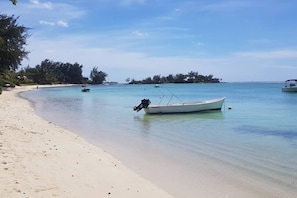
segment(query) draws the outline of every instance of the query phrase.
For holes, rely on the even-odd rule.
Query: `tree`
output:
[[[17,4],[17,0],[9,0],[14,4],[12,5],[16,5]]]
[[[83,66],[78,64],[78,63],[71,64],[67,63],[66,65],[64,64],[66,67],[67,65],[68,73],[67,71],[67,76],[69,76],[68,82],[73,83],[81,83],[83,78],[82,75],[82,70]]]
[[[153,78],[154,83],[160,83],[161,79],[161,75],[154,75]]]
[[[71,83],[75,84],[82,83],[83,79],[82,74],[82,68],[83,66],[76,63],[72,64],[68,63],[64,63],[51,61],[48,59],[43,60],[40,65],[36,65],[35,68],[30,68],[29,66],[21,71],[19,74],[22,76],[26,76],[26,77],[34,82],[43,84],[58,83]]]
[[[102,71],[98,71],[98,67],[94,67],[91,72],[90,75],[90,79],[92,80],[93,84],[102,84],[104,82],[107,75],[106,73]]]
[[[145,78],[143,81],[142,79],[142,83],[147,84],[152,84],[153,82],[152,78],[150,77]]]
[[[197,72],[192,71],[187,74],[177,74],[175,75],[171,74],[166,77],[165,76],[157,75],[153,76],[153,78],[149,77],[148,77],[141,81],[137,81],[133,79],[129,84],[138,84],[136,83],[143,84],[162,83],[221,83],[219,82],[223,80],[222,79],[214,78],[213,75],[209,75],[203,76],[204,75],[199,75],[198,72]]]
[[[130,77],[126,78],[125,82],[126,80],[126,83],[128,83],[130,82],[130,78],[128,78]]]
[[[42,78],[41,78],[39,70],[35,67],[36,68],[32,68],[28,66],[26,68],[22,69],[19,73],[19,74],[23,79],[24,77],[25,76],[28,80],[29,81],[37,83],[40,83]]]
[[[174,81],[174,76],[171,74],[166,77],[166,82],[171,83],[175,82]]]
[[[174,81],[176,83],[184,83],[184,78],[186,77],[182,74],[176,74]]]
[[[25,50],[24,46],[26,45],[26,40],[29,36],[28,31],[30,29],[23,26],[17,24],[18,17],[16,18],[13,16],[10,17],[6,15],[0,15],[0,71],[1,73],[5,70],[15,71],[18,67],[23,59],[26,58],[29,52]]]

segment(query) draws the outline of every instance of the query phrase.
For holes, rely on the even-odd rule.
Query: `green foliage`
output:
[[[15,87],[16,84],[14,82],[7,80],[6,80],[2,78],[0,78],[0,87],[2,92],[2,87],[13,87],[11,88]]]
[[[7,85],[10,87],[16,87],[14,86],[19,85],[19,82],[17,78],[16,77],[16,73],[8,71],[3,72],[0,76],[0,86],[5,87],[7,87]]]
[[[12,5],[16,5],[17,4],[17,0],[9,0],[14,4]]]
[[[173,75],[171,74],[166,77],[158,75],[153,76],[153,78],[149,77],[145,78],[144,80],[138,81],[137,81],[133,79],[128,83],[131,84],[151,84],[170,83],[219,83],[221,80],[222,79],[214,78],[213,75],[205,75],[207,76],[199,75],[197,71],[196,73],[192,71],[187,74],[179,74]],[[128,77],[126,81],[131,80]]]
[[[82,68],[83,66],[76,63],[72,64],[68,63],[54,62],[47,59],[43,61],[42,61],[40,65],[38,65],[34,68],[28,67],[20,71],[19,74],[23,81],[27,80],[29,82],[35,82],[39,84],[65,83],[77,84],[82,83],[83,78],[82,75]]]
[[[26,45],[26,40],[29,36],[28,32],[28,28],[25,27],[17,24],[18,16],[16,19],[14,16],[10,16],[12,17],[6,15],[0,14],[0,73],[1,73],[6,70],[13,71],[15,71],[18,67],[23,59],[23,58],[27,58],[27,56],[29,52],[25,50],[24,46]]]
[[[91,79],[93,84],[102,84],[104,82],[107,75],[106,73],[102,71],[98,71],[98,67],[94,67],[91,72],[90,75],[90,79]]]

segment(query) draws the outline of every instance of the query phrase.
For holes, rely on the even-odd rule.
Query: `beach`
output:
[[[291,198],[296,197],[295,149],[291,151],[293,157],[287,159],[283,165],[284,156],[281,157],[282,161],[273,160],[272,156],[277,156],[278,152],[268,147],[261,146],[271,155],[258,156],[257,152],[243,153],[247,148],[241,149],[242,143],[235,144],[232,133],[225,137],[219,133],[215,136],[208,138],[209,132],[201,136],[192,138],[200,142],[184,148],[188,150],[196,148],[194,156],[184,155],[181,159],[178,153],[183,147],[178,147],[159,156],[154,154],[163,152],[162,148],[155,143],[149,148],[152,139],[148,139],[148,135],[162,136],[170,133],[161,143],[165,145],[169,138],[175,135],[166,129],[162,133],[154,134],[156,125],[158,125],[160,120],[167,124],[181,119],[187,121],[202,122],[207,125],[207,129],[232,113],[221,115],[207,120],[191,119],[190,115],[178,118],[162,116],[163,120],[159,117],[133,117],[133,121],[141,126],[145,123],[142,134],[135,129],[135,134],[130,127],[128,133],[119,133],[130,138],[131,142],[113,135],[116,146],[121,142],[125,144],[128,150],[119,147],[123,154],[117,157],[110,147],[105,150],[100,146],[92,144],[81,136],[71,130],[63,128],[63,120],[57,125],[38,116],[29,101],[21,98],[17,94],[24,91],[38,88],[34,86],[24,86],[15,88],[9,91],[4,91],[0,97],[0,197],[114,197],[145,198],[188,197],[219,198],[223,197],[236,198]],[[134,141],[128,134],[139,135],[146,141],[142,142]],[[180,139],[190,137],[189,130],[178,132]],[[109,123],[116,130],[115,123],[120,124],[115,115]],[[103,125],[108,123],[105,117],[95,118],[102,121]],[[222,145],[229,141],[233,142],[232,147]],[[198,131],[193,130],[193,135],[197,135],[202,130],[201,126]],[[139,152],[138,158],[129,154],[133,152]],[[89,95],[82,95],[90,97],[95,104],[100,103]],[[217,143],[213,141],[215,137],[223,138]],[[105,136],[100,136],[102,143]],[[68,101],[62,98],[63,104]],[[270,135],[265,137],[274,140]],[[267,142],[262,139],[261,145]],[[97,127],[101,130],[106,130],[102,127]],[[107,112],[101,109],[102,114]],[[80,91],[80,86],[75,91]],[[96,93],[94,88],[91,93]],[[86,117],[88,122],[91,117]],[[78,111],[77,106],[73,110]],[[291,144],[295,143],[293,138]],[[205,119],[205,115],[200,115]],[[129,123],[125,120],[125,125]],[[223,157],[218,156],[223,153]]]
[[[29,102],[15,95],[19,92],[35,88],[36,87],[17,87],[9,91],[4,91],[0,97],[0,167],[1,171],[0,178],[0,197],[128,197],[132,198],[147,197],[161,198],[172,197],[169,194],[130,170],[119,161],[103,150],[90,144],[80,137],[37,116],[34,111]]]

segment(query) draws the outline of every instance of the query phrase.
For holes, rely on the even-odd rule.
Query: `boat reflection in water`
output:
[[[224,111],[213,111],[209,110],[211,111],[205,111],[197,113],[193,113],[181,114],[180,113],[174,114],[145,114],[141,116],[135,116],[133,119],[142,125],[139,128],[142,132],[147,133],[154,132],[152,131],[167,130],[190,130],[194,129],[195,130],[199,130],[199,125],[203,125],[202,129],[203,128],[207,125],[211,125],[212,122],[216,122],[222,120],[224,120]],[[154,129],[157,128],[157,130]]]

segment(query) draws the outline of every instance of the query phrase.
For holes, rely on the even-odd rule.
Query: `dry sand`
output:
[[[119,161],[106,152],[88,143],[82,138],[37,116],[28,101],[20,98],[15,95],[18,92],[34,88],[32,87],[18,87],[10,91],[4,91],[0,97],[0,197],[93,197],[118,197],[140,198],[144,197],[161,198],[172,197],[171,195],[141,177],[127,168]]]

